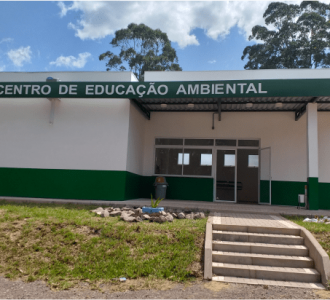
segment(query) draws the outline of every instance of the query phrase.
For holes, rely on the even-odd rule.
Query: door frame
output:
[[[212,177],[214,178],[213,193],[214,197],[213,202],[232,203],[237,203],[237,147],[223,146],[215,146],[214,149],[215,152],[213,156],[213,160],[212,162],[214,167],[212,171]],[[216,198],[216,194],[217,174],[217,155],[218,150],[228,150],[235,151],[235,168],[234,187],[234,201],[228,200],[217,200]]]
[[[265,147],[263,148],[259,148],[259,167],[258,186],[259,184],[258,193],[258,204],[263,205],[271,205],[272,195],[272,190],[271,186],[272,182],[271,169],[271,147]],[[261,158],[260,160],[262,150],[266,150],[269,149],[269,186],[269,203],[266,203],[260,202],[260,190],[261,172]]]

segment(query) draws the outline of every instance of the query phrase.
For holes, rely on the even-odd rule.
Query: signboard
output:
[[[237,80],[223,81],[157,82],[153,83],[147,82],[4,82],[0,83],[0,98],[132,98],[138,98],[142,99],[147,98],[233,98],[256,97],[276,97],[309,96],[330,96],[330,79],[295,79],[289,80]]]

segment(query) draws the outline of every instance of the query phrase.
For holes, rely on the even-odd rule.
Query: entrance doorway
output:
[[[234,149],[216,149],[216,172],[215,197],[216,201],[224,201],[234,203],[258,204],[259,200],[259,149],[243,148],[238,147]]]

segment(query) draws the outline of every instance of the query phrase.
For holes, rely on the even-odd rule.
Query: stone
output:
[[[141,218],[143,219],[141,220],[149,220],[152,218],[150,216],[146,214],[142,214]]]
[[[90,211],[90,212],[94,212],[95,213],[99,211],[103,211],[103,208],[102,207],[98,207],[98,208]]]
[[[185,218],[185,214],[182,212],[181,212],[177,215],[178,219],[184,219]]]
[[[173,222],[174,217],[173,219],[173,217],[169,212],[165,217],[168,222]]]
[[[101,215],[103,213],[103,209],[102,211],[96,211],[97,216],[98,215]]]
[[[114,208],[114,211],[121,211],[121,209],[119,208]]]
[[[126,222],[131,222],[136,221],[136,218],[129,215],[125,213],[122,213],[120,219],[124,220]]]
[[[178,218],[178,215],[176,213],[172,213],[172,216],[176,218]]]
[[[121,210],[124,211],[128,211],[132,209],[129,207],[122,207]]]
[[[330,224],[330,222],[326,222],[325,224]]]
[[[158,216],[160,217],[155,217],[153,218],[153,222],[163,223],[167,221],[165,216]]]
[[[140,215],[141,213],[142,215],[142,209],[140,208],[136,208],[138,209],[134,209],[134,211],[135,213]]]
[[[110,212],[113,211],[113,207],[108,207],[104,209],[108,211]]]
[[[199,212],[193,215],[195,216],[192,218],[196,219],[200,219],[205,218],[205,214],[203,212]]]
[[[106,210],[104,210],[102,211],[100,216],[103,217],[109,217],[109,212]]]
[[[166,216],[167,215],[165,211],[161,211],[160,214],[164,216]]]
[[[111,212],[110,211],[109,216],[113,217],[122,215],[121,214],[121,211],[115,211],[115,210]]]
[[[136,218],[135,216],[135,221],[138,222],[139,222],[143,221],[141,217],[137,216]]]
[[[193,219],[194,218],[194,214],[192,213],[190,214],[188,214],[184,217],[187,219]]]

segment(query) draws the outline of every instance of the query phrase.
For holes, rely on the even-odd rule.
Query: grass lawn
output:
[[[53,288],[65,289],[73,286],[81,281],[86,281],[92,284],[115,282],[113,278],[124,277],[131,279],[146,280],[150,282],[164,279],[176,282],[186,282],[203,276],[203,255],[205,228],[207,219],[195,220],[186,219],[160,224],[146,221],[138,223],[126,223],[117,217],[111,218],[101,218],[88,211],[97,206],[77,205],[30,204],[9,203],[0,200],[0,273],[9,278],[21,278],[27,281],[44,280]]]
[[[303,222],[303,220],[307,217],[297,216],[282,216],[297,224],[305,228],[310,231],[313,235],[330,257],[330,224],[318,223],[311,223]]]

